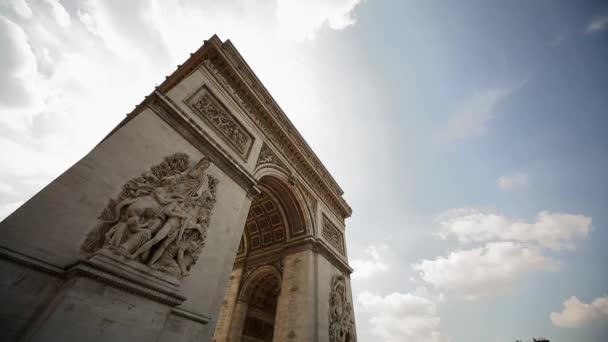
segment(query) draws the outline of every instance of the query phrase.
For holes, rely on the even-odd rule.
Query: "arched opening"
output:
[[[277,326],[276,317],[277,306],[280,302],[283,267],[283,259],[289,243],[305,236],[308,228],[301,208],[305,205],[294,196],[293,187],[285,180],[274,175],[262,177],[257,185],[261,192],[252,200],[236,257],[231,281],[220,316],[228,317],[226,322],[217,323],[215,341],[243,341],[260,342],[273,341],[275,327]]]
[[[241,292],[240,300],[247,303],[247,309],[244,319],[243,330],[241,334],[241,341],[262,342],[271,342],[273,339],[276,309],[281,282],[280,275],[275,268],[266,267],[258,270],[244,286]]]

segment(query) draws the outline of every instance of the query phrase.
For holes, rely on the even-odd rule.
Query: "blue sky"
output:
[[[0,185],[0,215],[5,216],[82,156],[160,81],[212,34],[231,39],[345,191],[355,214],[347,222],[348,255],[355,270],[352,285],[360,341],[507,341],[543,336],[555,341],[608,341],[608,252],[603,247],[608,241],[607,120],[608,96],[608,3],[598,1],[304,1],[181,1],[174,3],[138,0],[125,7],[123,1],[0,1],[0,109]]]

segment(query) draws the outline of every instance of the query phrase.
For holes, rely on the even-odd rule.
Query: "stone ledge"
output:
[[[15,263],[46,273],[56,276],[61,277],[65,271],[64,269],[60,267],[43,261],[12,250],[3,246],[0,246],[0,258]]]
[[[5,247],[0,247],[0,257],[10,262],[22,265],[28,268],[56,276],[67,280],[76,277],[85,277],[97,280],[107,285],[174,307],[182,303],[187,299],[179,291],[180,283],[175,278],[165,275],[158,271],[146,269],[144,273],[144,265],[130,260],[122,260],[109,251],[103,250],[89,258],[81,260],[72,266],[66,269],[39,260],[9,249]]]
[[[200,323],[205,325],[209,323],[211,320],[211,318],[198,314],[182,309],[178,307],[173,307],[175,308],[172,308],[171,312],[177,316],[188,319],[192,321]]]
[[[71,278],[75,276],[82,276],[92,278],[114,287],[173,306],[181,304],[186,298],[180,293],[179,288],[180,284],[178,280],[172,277],[155,270],[149,269],[144,265],[136,261],[130,260],[106,249],[102,249],[94,254],[89,258],[80,261],[66,271],[66,278]]]

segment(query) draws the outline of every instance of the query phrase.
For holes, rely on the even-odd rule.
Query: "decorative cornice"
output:
[[[158,93],[165,94],[185,78],[199,68],[204,68],[210,71],[247,114],[258,126],[265,136],[266,142],[270,144],[286,158],[293,168],[319,197],[336,215],[341,220],[352,215],[352,210],[342,197],[343,191],[287,117],[229,40],[224,43],[215,34],[207,41],[181,65],[156,88]],[[108,136],[124,125],[145,108],[147,100],[143,100]],[[204,63],[207,59],[211,63]]]
[[[342,219],[351,215],[352,211],[342,196],[342,190],[274,100],[235,48],[230,41],[222,42],[215,34],[183,64],[158,87],[159,92],[166,93],[184,78],[205,64],[205,59],[217,64],[212,73],[223,85],[226,90],[234,97],[250,118],[260,126],[260,130],[267,135],[267,140],[289,160],[293,167],[319,195],[323,201]]]
[[[247,95],[244,91],[238,92],[228,79],[224,73],[228,73],[229,69],[227,67],[223,73],[209,58],[203,61],[204,68],[218,80],[228,93],[232,94],[244,111],[259,128],[262,133],[266,136],[266,143],[273,146],[276,149],[288,160],[295,172],[300,174],[302,178],[311,188],[315,190],[326,205],[332,209],[341,220],[350,216],[352,211],[341,196],[342,192],[340,188],[332,188],[327,182],[327,178],[319,174],[319,171],[326,169],[319,163],[310,163],[316,159],[311,159],[310,155],[303,155],[305,140],[299,138],[300,144],[294,141],[290,135],[297,133],[296,137],[301,137],[297,131],[287,132],[280,125],[272,115],[268,115],[270,109],[262,107],[260,110],[253,100],[246,99],[240,94]],[[215,61],[222,62],[222,59],[216,57]]]
[[[306,238],[304,239],[292,240],[279,247],[269,248],[253,255],[248,256],[247,259],[242,256],[237,257],[234,264],[234,268],[244,267],[244,265],[246,259],[248,264],[258,265],[263,264],[269,260],[274,260],[278,256],[283,257],[287,255],[302,251],[309,250],[322,255],[336,268],[348,276],[354,271],[347,263],[344,257],[339,255],[323,240],[311,238]]]

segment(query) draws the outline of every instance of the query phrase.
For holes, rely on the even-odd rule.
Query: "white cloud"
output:
[[[528,175],[525,173],[516,173],[512,175],[508,175],[500,176],[497,181],[498,186],[503,190],[510,190],[526,185],[528,182]]]
[[[8,19],[4,17],[0,16],[0,49],[3,53],[0,53],[0,107],[22,107],[31,104],[34,83],[37,78],[37,71],[36,60],[29,44],[27,35],[21,27]],[[0,117],[0,121],[7,121],[6,118]]]
[[[474,300],[485,296],[509,292],[523,275],[535,271],[556,269],[556,265],[552,260],[543,256],[538,248],[517,243],[509,242],[491,242],[482,247],[451,252],[447,257],[440,256],[432,260],[423,260],[412,267],[419,272],[422,279],[435,286],[436,289],[460,295],[466,299]]]
[[[387,271],[389,268],[385,260],[385,254],[388,250],[388,246],[384,244],[378,246],[374,245],[367,247],[364,251],[365,257],[361,258],[353,259],[350,263],[354,270],[352,275],[353,279],[359,279],[368,278],[377,273]]]
[[[599,31],[605,30],[608,26],[608,15],[605,15],[601,16],[596,16],[592,18],[587,27],[585,33],[590,34]]]
[[[421,342],[434,342],[445,341],[439,331],[439,327],[440,319],[438,315],[435,302],[430,299],[423,296],[408,293],[404,294],[395,292],[384,297],[370,292],[362,292],[357,297],[360,309],[370,315],[369,321],[372,326],[372,330],[373,334],[379,336],[386,342],[416,341]]]
[[[12,7],[16,13],[20,16],[24,18],[31,18],[32,16],[32,11],[25,0],[9,0],[9,2]]]
[[[286,111],[297,118],[300,113],[311,114],[310,108],[314,108],[322,118],[329,109],[324,96],[319,89],[320,65],[311,56],[310,42],[295,42],[296,36],[283,40],[277,16],[278,4],[274,2],[253,3],[240,1],[206,2],[168,2],[156,0],[110,1],[89,0],[74,3],[72,18],[58,0],[14,1],[9,4],[19,15],[15,22],[0,16],[0,138],[0,179],[16,191],[0,193],[0,205],[25,200],[81,157],[91,148],[158,84],[215,32],[223,39],[230,38]],[[322,4],[319,10],[333,29],[341,28],[339,12],[346,18],[351,18],[353,5],[346,3]],[[320,29],[319,23],[301,22],[310,32]],[[307,117],[299,128],[315,125]]]
[[[582,303],[577,297],[573,296],[563,302],[564,309],[560,312],[552,312],[550,316],[552,323],[557,326],[570,328],[579,327],[589,324],[595,321],[603,321],[608,323],[608,296],[599,297],[593,300],[592,304]]]
[[[71,23],[71,19],[68,13],[58,0],[44,0],[50,7],[53,15],[58,25],[64,27],[68,27]]]
[[[287,0],[278,0],[276,14],[279,24],[281,33],[284,38],[297,40],[314,39],[316,32],[326,23],[330,29],[341,30],[357,22],[353,16],[353,9],[363,0],[313,0],[309,1]]]
[[[440,133],[441,139],[447,142],[455,141],[481,135],[485,132],[487,122],[493,119],[495,110],[501,102],[502,102],[512,94],[516,87],[501,87],[488,89],[474,94],[460,103],[454,112],[448,119],[447,123]]]
[[[438,216],[436,220],[442,227],[440,235],[444,238],[454,236],[461,242],[483,242],[495,240],[507,240],[525,242],[537,242],[543,246],[554,250],[567,249],[575,249],[574,240],[587,237],[591,229],[592,219],[586,216],[542,211],[536,216],[536,222],[529,223],[513,219],[500,214],[490,212],[475,208],[460,208],[446,211]]]

